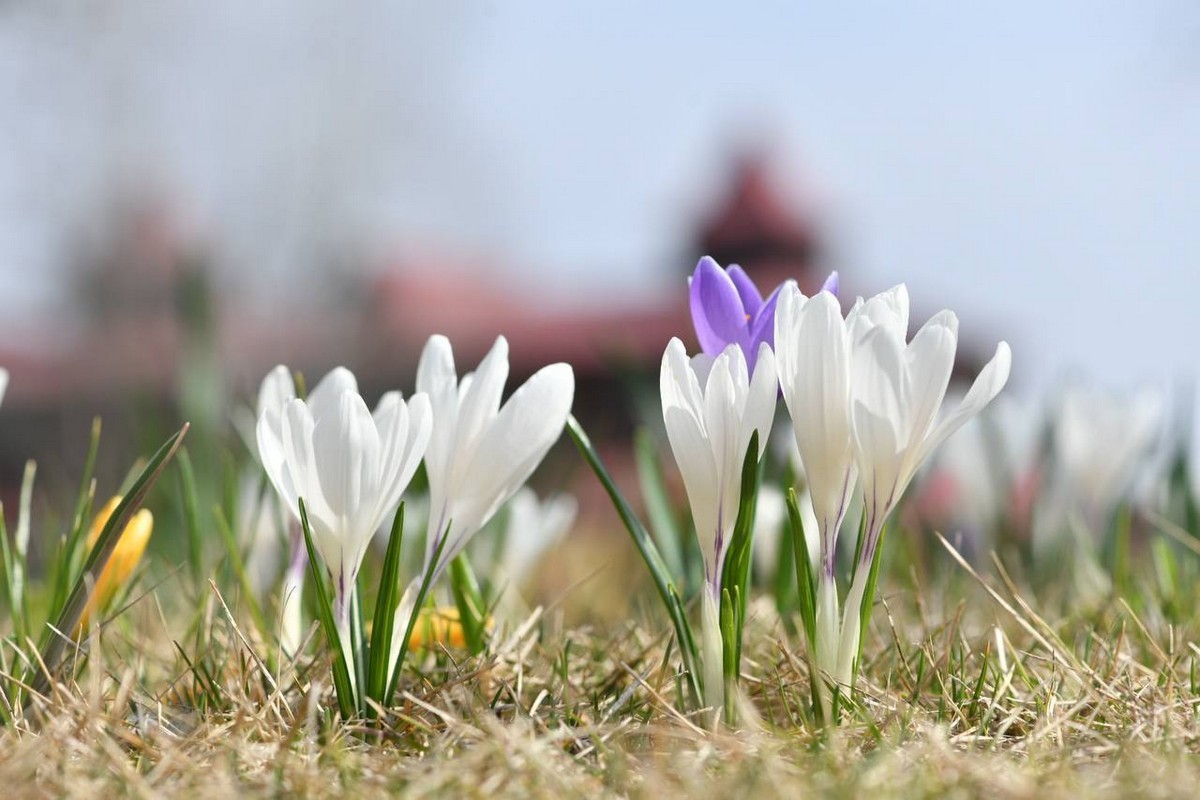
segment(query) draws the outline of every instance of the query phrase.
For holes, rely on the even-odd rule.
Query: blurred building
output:
[[[182,234],[166,203],[124,203],[103,239],[79,265],[72,324],[47,319],[46,339],[57,344],[37,354],[0,350],[0,359],[12,372],[0,445],[0,487],[15,487],[25,457],[37,458],[46,472],[77,475],[93,416],[105,418],[107,446],[125,442],[134,456],[187,418],[209,436],[230,431],[231,393],[242,404],[252,403],[258,380],[276,363],[285,363],[314,381],[334,364],[345,364],[358,374],[368,401],[391,388],[411,389],[420,348],[433,332],[451,338],[460,371],[475,365],[500,333],[510,340],[511,386],[547,363],[565,361],[573,365],[577,380],[575,412],[597,441],[621,443],[605,451],[617,464],[630,457],[627,439],[637,421],[657,418],[657,371],[666,342],[675,335],[694,345],[685,282],[700,255],[710,254],[723,264],[740,263],[765,291],[794,278],[808,294],[818,289],[827,271],[819,265],[821,241],[812,218],[778,191],[766,160],[744,156],[733,163],[729,183],[675,264],[653,266],[678,273],[677,290],[619,303],[564,309],[490,276],[503,272],[489,259],[489,270],[442,249],[408,250],[368,278],[357,270],[334,274],[332,299],[313,307],[286,310],[242,301],[235,289],[223,291],[212,282],[211,255]],[[969,375],[983,362],[965,349],[960,364]]]

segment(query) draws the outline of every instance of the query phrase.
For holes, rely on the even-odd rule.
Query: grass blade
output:
[[[649,570],[653,581],[675,628],[694,701],[698,705],[701,696],[697,669],[699,662],[693,636],[678,592],[671,578],[664,561],[649,533],[638,518],[604,466],[587,435],[573,415],[569,415],[566,423],[567,431],[608,494],[623,523]]]
[[[358,706],[354,693],[345,651],[334,620],[329,591],[322,571],[324,566],[317,553],[313,544],[310,524],[303,499],[299,500],[301,523],[317,600],[318,615],[327,640],[333,651],[333,673],[335,689],[340,711],[344,722],[355,718]]]
[[[399,580],[405,510],[405,504],[401,502],[394,517],[387,545],[374,612],[368,660],[366,697],[377,703],[383,703],[388,684],[388,665],[394,631],[394,619],[400,597]],[[374,713],[369,706],[368,713]]]
[[[127,524],[180,446],[189,428],[187,423],[168,439],[152,457],[135,479],[110,517],[91,550],[68,598],[52,629],[47,632],[48,637],[41,652],[41,667],[32,678],[31,685],[34,693],[44,693],[49,687],[52,675],[59,667],[71,632],[76,629],[100,574],[108,562]]]

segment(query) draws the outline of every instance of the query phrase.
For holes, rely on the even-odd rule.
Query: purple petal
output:
[[[774,349],[774,324],[776,307],[782,285],[774,290],[764,303],[757,314],[752,320],[749,335],[749,344],[756,356],[759,343],[765,342]]]
[[[753,318],[758,313],[763,304],[762,296],[755,284],[739,265],[730,265],[726,272],[732,281],[742,302],[746,314]]]
[[[747,320],[743,303],[732,280],[710,257],[704,257],[699,262],[690,282],[689,295],[692,319],[702,351],[713,356],[719,355],[729,343],[742,343],[747,337]]]
[[[827,291],[835,297],[839,297],[840,281],[839,274],[836,270],[831,272],[821,287],[821,291]]]

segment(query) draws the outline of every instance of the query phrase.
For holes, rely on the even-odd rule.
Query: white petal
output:
[[[380,511],[384,514],[390,513],[398,504],[401,496],[411,481],[427,448],[432,429],[432,414],[427,396],[418,392],[410,398],[404,410],[403,430],[393,430],[390,444],[393,449],[385,459],[381,472],[382,497]]]
[[[340,538],[344,562],[342,574],[349,577],[356,573],[367,542],[374,533],[379,521],[375,517],[379,495],[380,440],[374,422],[366,405],[356,392],[346,390],[339,398],[337,416],[317,420],[313,435],[313,446],[321,489],[333,515],[339,522],[337,534]]]
[[[469,452],[475,448],[481,435],[497,414],[509,370],[507,340],[502,336],[497,338],[493,346],[481,362],[470,380],[465,379],[460,387],[455,449],[460,452]]]
[[[257,401],[257,413],[260,417],[264,413],[271,413],[278,417],[282,414],[283,406],[290,400],[296,398],[295,383],[291,372],[285,365],[276,365],[264,378],[260,385]]]
[[[744,358],[738,345],[730,345],[716,360],[709,378],[705,396],[704,423],[717,470],[718,508],[718,528],[713,534],[712,547],[706,551],[711,576],[717,575],[736,520],[740,494],[741,469],[749,442],[749,433],[742,439],[741,411],[736,402],[738,391],[734,380],[739,377],[745,380]],[[742,369],[737,369],[740,360]]]
[[[767,446],[777,406],[778,386],[775,357],[769,345],[763,342],[759,347],[754,374],[750,381],[743,416],[747,442],[754,431],[758,432],[758,456],[761,460]]]
[[[2,403],[5,394],[9,379],[9,375],[6,369],[0,368],[0,403]]]
[[[666,431],[673,455],[683,479],[698,536],[706,553],[713,551],[717,524],[717,476],[715,460],[704,422],[703,398],[681,342],[673,337],[665,351],[660,372],[660,394]]]
[[[347,391],[357,393],[358,389],[357,382],[354,375],[347,368],[339,366],[330,371],[307,396],[306,403],[313,418],[318,424],[325,416],[338,414],[341,395]]]
[[[442,560],[446,562],[459,552],[469,539],[525,482],[561,434],[572,404],[574,392],[574,376],[570,365],[559,363],[542,368],[512,394],[480,439],[465,474],[462,496],[454,498],[452,542]]]
[[[903,398],[909,430],[907,439],[909,447],[914,447],[921,442],[932,428],[943,401],[953,368],[957,343],[958,319],[951,311],[943,311],[929,320],[920,330],[906,349],[906,365],[908,376],[906,387],[907,396]]]
[[[431,490],[438,491],[446,480],[455,437],[458,409],[458,381],[450,342],[444,336],[435,335],[430,337],[424,348],[418,364],[416,380],[416,390],[428,396],[433,415],[433,429],[425,457]]]
[[[886,326],[873,328],[856,346],[852,357],[851,408],[856,455],[869,513],[885,514],[893,502],[903,455],[904,418],[901,403],[902,386],[905,377],[903,344]]]
[[[939,422],[922,444],[914,460],[918,468],[928,455],[968,420],[975,416],[997,396],[1007,382],[1011,368],[1011,351],[1007,343],[1002,341],[998,345],[996,353],[980,373],[958,407]]]

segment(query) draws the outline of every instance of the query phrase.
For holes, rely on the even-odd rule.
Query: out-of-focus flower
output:
[[[786,531],[789,524],[785,494],[775,485],[763,483],[758,494],[752,546],[755,569],[760,575],[773,577],[779,565],[780,547],[791,547]],[[811,498],[806,489],[797,499],[805,531],[817,530],[817,522],[812,509]],[[819,562],[817,537],[809,536],[805,538],[810,560],[814,568]]]
[[[751,376],[741,349],[732,343],[714,359],[706,354],[689,359],[681,341],[673,337],[665,351],[660,372],[660,391],[664,420],[671,448],[683,479],[705,565],[705,588],[702,594],[703,649],[705,702],[716,709],[723,703],[722,644],[719,621],[723,563],[740,507],[742,469],[753,434],[757,431],[759,459],[766,448],[776,406],[777,386],[774,356],[768,344],[760,342],[757,363]]]
[[[409,650],[432,649],[439,647],[450,649],[465,649],[467,645],[465,633],[461,622],[458,608],[454,606],[422,607],[414,626],[408,642]],[[494,627],[494,620],[489,615],[484,621],[484,628],[489,631]]]
[[[153,531],[153,514],[147,509],[140,509],[128,521],[108,561],[97,580],[91,596],[80,619],[76,632],[77,636],[86,630],[91,619],[106,612],[122,587],[126,586],[140,563]],[[102,507],[93,520],[87,539],[88,550],[94,547],[109,519],[121,501],[122,496],[114,496]]]
[[[568,494],[556,494],[540,500],[532,489],[524,487],[508,503],[508,517],[502,548],[494,566],[507,580],[521,582],[526,579],[546,551],[562,538],[575,522],[578,506],[576,499]]]
[[[0,368],[0,404],[2,404],[8,383],[9,377],[8,373],[4,368]]]
[[[302,532],[282,505],[278,495],[269,490],[256,497],[258,480],[252,476],[243,490],[243,501],[239,507],[247,510],[241,528],[248,540],[246,563],[253,590],[261,597],[277,577],[285,545],[287,550],[287,564],[280,591],[280,643],[285,653],[294,656],[303,641],[303,589],[308,560]],[[257,418],[263,420],[272,440],[282,441],[283,417],[287,405],[296,398],[295,383],[292,373],[286,366],[278,365],[263,378],[257,398]],[[256,458],[261,462],[257,436],[253,435],[247,439]]]
[[[948,534],[961,534],[967,549],[977,554],[986,553],[993,543],[999,525],[1005,524],[1012,533],[1028,535],[1029,515],[1028,491],[1038,481],[1037,442],[1042,421],[1032,408],[1000,395],[983,414],[967,422],[957,434],[949,438],[922,477],[913,505],[921,523]]]
[[[523,485],[562,433],[573,400],[574,378],[571,367],[563,363],[548,365],[533,375],[501,406],[501,398],[508,374],[508,348],[505,338],[500,336],[475,371],[458,380],[450,342],[443,336],[430,337],[418,365],[417,390],[429,396],[433,417],[432,434],[425,460],[430,492],[430,512],[426,546],[425,571],[432,569],[431,583],[468,542]],[[435,565],[432,559],[440,547],[442,554]]]
[[[1155,445],[1163,434],[1166,405],[1162,396],[1156,391],[1145,389],[1130,397],[1074,386],[1063,393],[1055,417],[1054,442],[1059,477],[1066,500],[1096,533],[1103,526],[1105,518],[1128,495]]]
[[[760,344],[765,343],[773,347],[775,332],[775,314],[780,288],[776,288],[765,300],[756,285],[739,265],[730,265],[728,270],[723,269],[710,256],[702,257],[689,281],[689,302],[693,324],[702,352],[715,358],[730,344],[739,345],[751,371],[755,366]],[[823,290],[837,294],[839,277],[835,271],[827,279]]]
[[[339,367],[328,374],[306,400],[288,399],[277,428],[270,411],[260,418],[256,436],[265,471],[290,512],[299,519],[299,499],[304,499],[314,544],[334,582],[334,616],[349,661],[350,599],[366,549],[376,530],[394,510],[426,450],[433,422],[428,398],[418,392],[406,403],[397,391],[384,395],[372,416],[358,392],[354,375]]]

